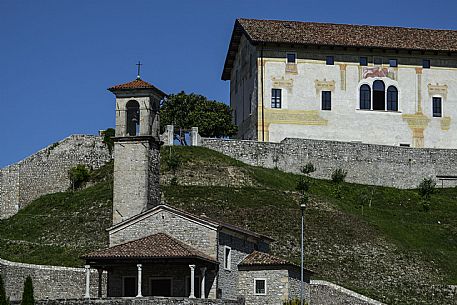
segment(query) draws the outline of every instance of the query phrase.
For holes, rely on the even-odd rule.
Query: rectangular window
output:
[[[228,246],[224,246],[224,269],[229,270],[231,270],[231,248]]]
[[[296,62],[296,53],[287,53],[286,55],[287,59],[287,63],[290,63],[295,64]]]
[[[360,56],[359,61],[360,66],[367,66],[368,64],[368,58],[366,57],[361,57]]]
[[[432,105],[433,111],[433,117],[441,117],[442,115],[442,99],[439,97],[433,97]]]
[[[397,59],[390,59],[389,62],[390,67],[396,67],[398,66],[398,62]]]
[[[322,91],[322,110],[331,110],[331,91]]]
[[[334,65],[334,56],[327,56],[326,59],[326,64],[329,65]]]
[[[266,295],[267,290],[267,286],[266,279],[263,279],[257,278],[255,279],[254,280],[254,294],[257,295]]]
[[[281,108],[281,89],[272,89],[271,106],[271,108]]]
[[[374,64],[377,65],[382,65],[383,63],[383,59],[380,57],[375,57],[374,60]]]
[[[430,65],[430,60],[428,59],[423,59],[423,65],[422,63],[423,68],[427,68],[426,69],[430,68],[431,64]]]

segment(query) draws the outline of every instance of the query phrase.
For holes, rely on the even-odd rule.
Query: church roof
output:
[[[215,263],[217,263],[214,259],[200,251],[164,233],[157,233],[146,237],[108,248],[90,253],[81,258],[88,260],[133,259],[157,259],[190,258],[194,258]]]
[[[248,40],[253,44],[264,43],[282,43],[302,45],[338,46],[345,47],[413,50],[432,51],[457,52],[457,30],[445,30],[410,28],[386,26],[378,26],[343,24],[271,20],[243,19],[236,19],[222,76],[223,81],[230,79],[230,74],[240,41],[241,36],[245,34]]]
[[[116,85],[109,88],[107,89],[112,92],[119,91],[123,91],[137,89],[151,89],[156,92],[159,96],[164,97],[167,95],[162,91],[153,85],[139,78],[129,82],[117,85]]]
[[[282,258],[277,257],[270,254],[258,251],[254,251],[242,260],[237,266],[243,267],[262,266],[289,266],[301,268],[299,266],[289,261]],[[314,272],[310,270],[304,269],[307,273],[313,274]]]

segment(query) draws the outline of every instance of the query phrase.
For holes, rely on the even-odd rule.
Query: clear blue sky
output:
[[[400,26],[457,29],[457,4],[456,0],[440,1],[395,1],[303,0],[297,1],[279,0],[208,0],[156,1],[150,0],[98,1],[80,0],[76,1],[64,0],[47,1],[0,0],[0,167],[13,163],[52,143],[72,134],[96,134],[98,130],[114,126],[114,96],[105,89],[112,85],[132,80],[136,77],[136,63],[139,59],[143,64],[141,77],[168,93],[181,91],[196,92],[224,102],[229,103],[229,83],[220,80],[221,73],[234,21],[237,17]]]

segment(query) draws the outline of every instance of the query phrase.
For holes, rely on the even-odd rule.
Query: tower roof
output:
[[[116,85],[109,88],[108,89],[109,91],[114,92],[121,91],[125,91],[141,89],[150,89],[160,96],[164,97],[168,95],[153,85],[139,78],[138,78],[134,80],[126,83]]]

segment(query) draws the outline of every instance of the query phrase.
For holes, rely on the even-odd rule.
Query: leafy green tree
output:
[[[103,133],[103,142],[107,147],[109,151],[109,152],[111,156],[114,146],[114,142],[113,138],[115,135],[115,129],[111,128],[107,128]]]
[[[35,303],[32,279],[30,278],[32,277],[28,276],[27,277],[24,284],[24,288],[23,292],[21,305],[34,305]]]
[[[0,275],[0,305],[9,305],[9,302],[6,296],[6,291],[5,289],[3,280],[1,274]]]
[[[86,166],[81,164],[74,167],[73,167],[68,171],[69,177],[72,187],[73,190],[80,188],[82,184],[88,181],[90,177],[90,173]]]
[[[421,198],[421,203],[424,211],[426,211],[426,212],[430,210],[431,202],[431,198],[435,191],[436,182],[431,178],[424,178],[420,184],[419,183],[418,191]]]
[[[194,127],[199,127],[199,134],[205,137],[227,137],[235,135],[237,131],[237,126],[232,123],[232,111],[230,107],[223,103],[213,100],[209,100],[205,97],[196,93],[187,94],[182,91],[181,93],[169,95],[162,105],[160,111],[160,118],[162,132],[166,125],[174,125],[176,130],[181,130],[186,131]],[[182,132],[178,139],[184,146],[186,143],[184,133]]]
[[[332,174],[331,178],[335,185],[334,192],[335,197],[338,198],[342,198],[342,185],[341,185],[344,181],[347,175],[347,172],[344,170],[340,168],[337,168]]]

